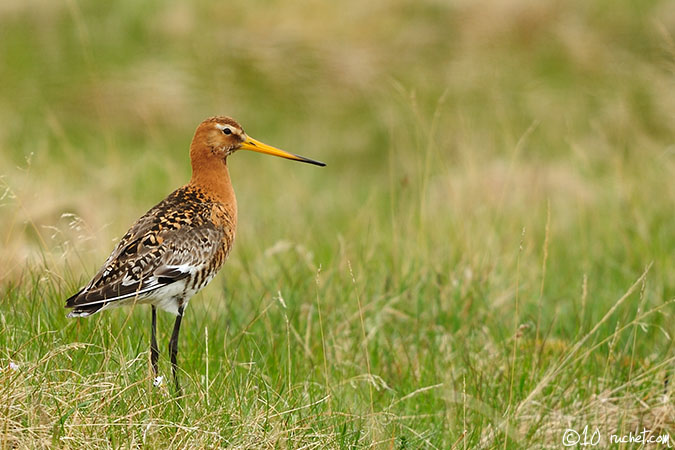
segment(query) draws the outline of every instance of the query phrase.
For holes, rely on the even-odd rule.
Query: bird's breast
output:
[[[222,238],[223,244],[228,253],[231,247],[235,237],[236,229],[236,210],[233,211],[225,205],[220,203],[215,203],[211,209],[210,220],[211,222],[217,229],[222,230],[223,236]]]

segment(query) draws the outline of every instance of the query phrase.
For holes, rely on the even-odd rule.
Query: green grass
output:
[[[0,448],[166,447],[299,448],[561,448],[564,430],[600,429],[604,448],[612,435],[647,429],[658,435],[675,429],[672,389],[675,282],[674,174],[675,21],[670,1],[555,2],[489,1],[456,3],[389,1],[279,5],[264,2],[171,4],[160,2],[9,2],[0,8],[0,354]],[[231,157],[230,166],[239,204],[239,230],[233,251],[221,274],[189,304],[181,332],[179,360],[185,397],[176,400],[169,386],[153,387],[149,364],[150,310],[142,306],[110,311],[82,320],[65,319],[64,300],[92,276],[129,224],[190,176],[187,149],[194,128],[204,118],[218,113],[237,117],[249,134],[272,145],[329,163],[322,169],[246,152]],[[160,313],[160,371],[170,380],[167,344],[174,317]]]

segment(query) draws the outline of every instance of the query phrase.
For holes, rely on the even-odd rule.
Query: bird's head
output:
[[[202,122],[196,130],[191,147],[191,157],[194,163],[195,159],[206,160],[216,159],[224,161],[230,155],[240,149],[255,151],[324,167],[324,163],[290,153],[263,143],[248,136],[234,119],[227,117],[212,117]]]

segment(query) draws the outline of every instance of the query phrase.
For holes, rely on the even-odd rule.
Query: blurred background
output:
[[[63,319],[62,300],[90,278],[132,222],[191,176],[187,150],[195,128],[206,116],[232,115],[250,135],[271,145],[328,163],[323,169],[244,151],[228,160],[240,208],[237,241],[224,272],[191,307],[185,338],[194,355],[183,356],[188,374],[202,373],[204,327],[227,323],[210,337],[224,349],[211,356],[211,365],[255,359],[256,380],[221,376],[222,399],[249,392],[252,411],[259,407],[257,386],[269,381],[276,393],[308,379],[321,396],[335,394],[326,414],[336,419],[329,431],[339,437],[352,430],[358,442],[374,414],[382,410],[382,436],[407,435],[414,448],[428,441],[448,449],[466,429],[454,392],[465,392],[495,409],[494,418],[508,417],[533,442],[582,413],[601,424],[665,423],[653,410],[663,397],[673,356],[672,306],[663,306],[675,296],[675,137],[675,3],[671,0],[432,0],[184,2],[2,0],[0,8],[0,315],[11,324],[2,358],[27,362],[41,361],[44,349],[81,340],[98,342],[111,358],[92,351],[80,357],[80,374],[120,373],[115,361],[134,358],[145,348],[146,316],[136,314],[130,319],[138,333],[117,346],[107,344],[113,330],[123,330],[128,310],[77,323]],[[577,343],[589,345],[536,405],[530,401],[544,372],[575,352]],[[486,419],[479,414],[467,439],[473,445],[495,436]],[[648,275],[620,309],[613,306],[651,263]],[[302,395],[280,409],[298,410],[298,424],[309,401]],[[35,423],[63,423],[58,407]],[[240,407],[226,402],[212,417],[225,417]],[[57,391],[68,399],[75,388],[64,381]],[[128,410],[114,405],[105,414],[125,416]],[[42,335],[39,349],[23,345]],[[524,346],[517,365],[514,341]],[[240,348],[224,345],[242,336]],[[640,311],[655,312],[644,321]]]
[[[3,193],[0,205],[1,280],[18,277],[26,260],[75,238],[78,251],[102,256],[137,216],[189,178],[188,146],[196,125],[208,115],[234,116],[251,136],[287,150],[328,162],[324,171],[254,154],[239,154],[229,163],[240,200],[241,238],[276,239],[262,231],[278,221],[299,239],[322,239],[337,232],[348,235],[349,220],[366,201],[390,209],[390,201],[401,204],[407,183],[425,191],[415,199],[425,215],[446,211],[462,221],[482,220],[481,211],[495,206],[524,221],[513,225],[517,231],[551,202],[558,228],[579,225],[584,208],[612,216],[609,227],[635,221],[631,236],[614,237],[643,247],[673,245],[673,122],[675,118],[674,59],[675,4],[670,1],[421,1],[379,0],[346,4],[317,1],[286,5],[269,2],[138,2],[26,1],[4,0],[0,6],[0,170]],[[573,241],[586,247],[600,244],[581,233]],[[310,231],[313,222],[335,224],[333,229]],[[72,234],[75,219],[83,228]]]

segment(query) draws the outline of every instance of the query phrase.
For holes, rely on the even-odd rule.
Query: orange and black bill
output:
[[[249,150],[272,155],[319,166],[325,166],[325,163],[307,158],[302,156],[296,155],[274,147],[268,145],[247,136],[246,137],[244,142],[240,148],[242,149]]]

